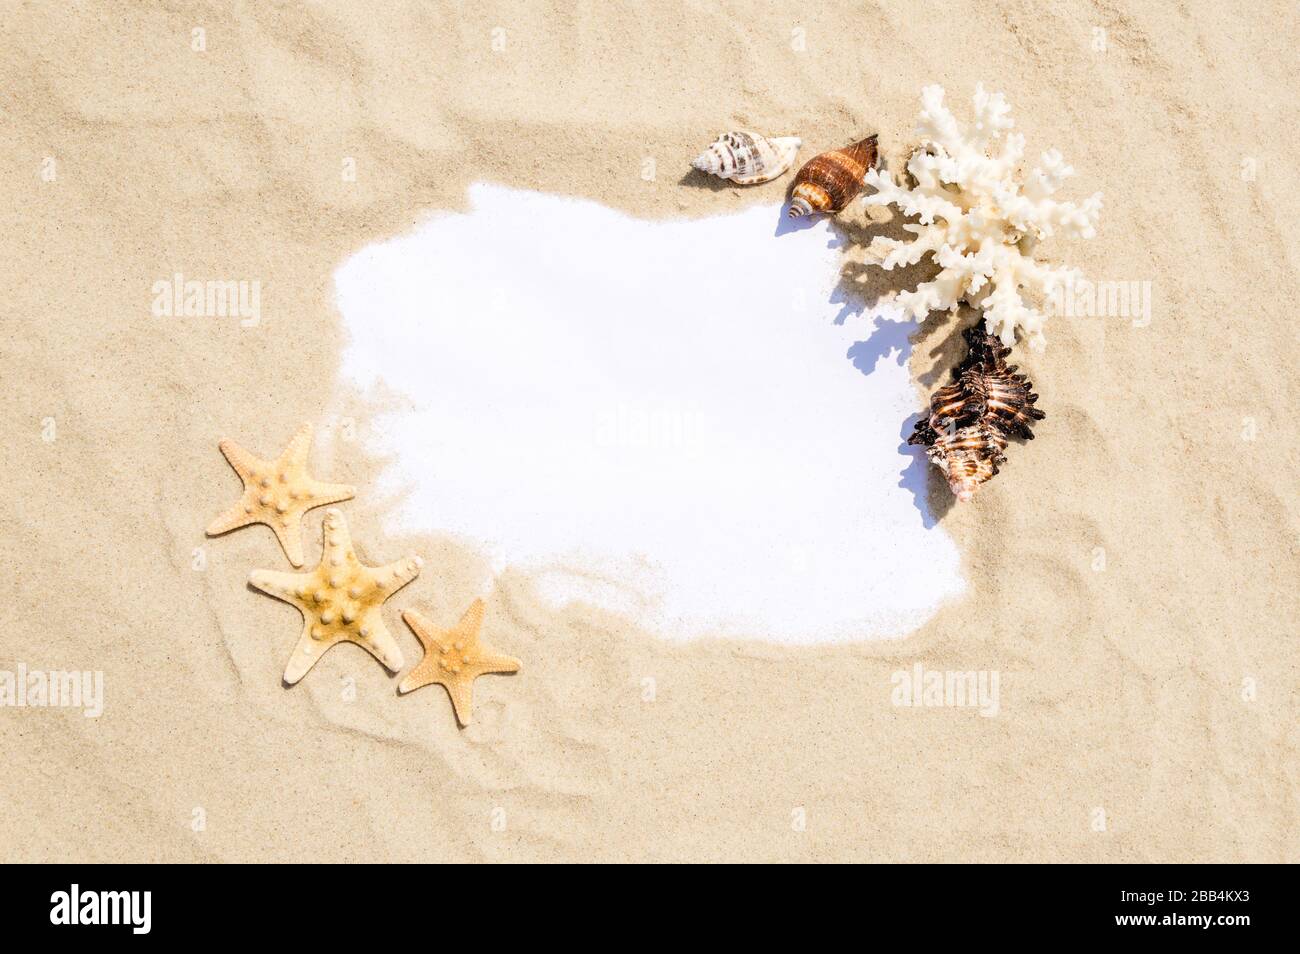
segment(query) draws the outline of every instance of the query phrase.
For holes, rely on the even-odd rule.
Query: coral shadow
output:
[[[891,321],[878,316],[874,329],[868,338],[854,343],[848,350],[846,356],[863,375],[872,375],[882,359],[891,359],[898,367],[906,366],[912,352],[912,336],[918,326],[912,321]]]
[[[830,301],[841,306],[834,320],[838,325],[857,315],[870,315],[874,322],[870,337],[854,343],[845,355],[864,376],[874,373],[882,360],[890,360],[905,368],[911,361],[915,342],[930,338],[941,325],[954,320],[950,312],[932,313],[923,320],[889,320],[886,303],[899,291],[913,289],[936,276],[940,269],[929,256],[914,265],[887,271],[869,261],[846,258]],[[899,474],[898,486],[909,492],[925,529],[933,529],[955,503],[943,477],[931,464],[923,448],[906,443],[925,411],[910,415],[902,424],[898,452],[908,460]],[[896,214],[881,223],[859,215],[844,215],[832,221],[834,248],[843,248],[848,256],[856,249],[865,249],[877,235],[905,241],[913,237],[903,226],[907,219]],[[963,347],[959,334],[938,335],[938,342],[929,354],[930,368],[919,375],[918,382],[929,391],[958,361]]]

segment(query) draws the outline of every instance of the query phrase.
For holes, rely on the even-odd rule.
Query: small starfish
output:
[[[423,561],[413,556],[375,569],[364,565],[357,559],[343,514],[337,508],[329,508],[324,519],[324,549],[320,565],[308,574],[257,570],[250,573],[250,583],[261,591],[296,606],[304,616],[304,630],[283,675],[289,685],[296,684],[328,649],[340,642],[353,642],[369,651],[389,670],[396,673],[404,664],[402,652],[382,621],[381,606],[390,596],[417,576]]]
[[[470,724],[473,680],[486,673],[515,673],[521,668],[519,660],[499,653],[479,641],[479,632],[484,614],[484,603],[476,598],[455,627],[449,630],[438,629],[418,613],[408,610],[403,612],[402,617],[424,646],[425,654],[420,663],[403,679],[398,691],[404,694],[430,684],[439,684],[445,687],[451,699],[457,720],[461,726]]]
[[[355,497],[355,488],[349,485],[321,483],[306,474],[306,462],[313,428],[307,422],[297,433],[277,460],[270,462],[257,458],[232,441],[223,440],[218,447],[246,486],[241,500],[210,524],[206,532],[211,537],[254,523],[263,523],[273,530],[292,565],[298,567],[304,563],[300,530],[301,519],[308,510]]]

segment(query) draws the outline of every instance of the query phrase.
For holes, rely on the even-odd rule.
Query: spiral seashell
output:
[[[874,166],[877,158],[877,136],[873,135],[849,147],[820,154],[807,162],[797,173],[788,214],[792,218],[816,212],[833,214],[843,210],[862,190],[865,173]]]
[[[927,446],[927,455],[945,476],[954,495],[961,501],[968,502],[980,485],[995,476],[1006,459],[1005,452],[1010,435],[1033,439],[1032,425],[1046,415],[1034,406],[1038,396],[1031,392],[1032,384],[1004,360],[1011,350],[977,324],[963,332],[971,350],[954,372],[954,382],[940,389],[932,398],[930,415],[918,422],[907,443]]]
[[[796,137],[765,137],[756,133],[743,130],[725,133],[706,150],[692,161],[692,166],[696,169],[742,185],[758,184],[778,177],[792,166],[802,141]]]

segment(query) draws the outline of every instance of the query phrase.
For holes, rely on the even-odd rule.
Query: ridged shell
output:
[[[877,158],[877,136],[873,135],[846,148],[820,154],[807,162],[797,173],[788,212],[789,217],[797,217],[815,212],[833,214],[843,210],[862,190],[865,173],[874,166]]]
[[[802,141],[796,137],[766,137],[753,132],[741,130],[724,134],[692,162],[692,166],[699,170],[742,185],[756,184],[769,181],[781,175],[792,166]]]
[[[1046,415],[1034,406],[1038,396],[1031,391],[1032,384],[1003,360],[1011,351],[979,324],[963,332],[971,350],[954,372],[954,382],[940,389],[931,400],[931,414],[919,422],[907,443],[926,446],[929,459],[943,472],[956,498],[968,502],[980,485],[995,476],[1006,459],[1004,454],[1010,435],[1033,439],[1032,425]]]

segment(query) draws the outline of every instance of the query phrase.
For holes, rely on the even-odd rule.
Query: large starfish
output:
[[[378,568],[364,566],[356,556],[346,522],[341,512],[331,507],[324,518],[324,551],[319,566],[308,574],[259,570],[250,573],[251,585],[298,608],[304,617],[304,629],[284,672],[284,681],[292,685],[301,679],[328,649],[340,642],[352,642],[365,648],[393,673],[404,665],[402,651],[387,629],[380,614],[383,602],[418,575],[422,562],[418,557],[409,557]]]
[[[411,610],[403,611],[403,618],[424,646],[425,654],[422,660],[402,681],[398,691],[403,694],[431,684],[444,685],[450,697],[460,726],[468,725],[471,718],[473,680],[486,673],[513,673],[520,669],[520,660],[497,652],[480,641],[479,632],[484,614],[484,605],[481,599],[476,599],[453,629],[445,630],[436,628],[424,617]]]
[[[356,495],[353,486],[318,482],[306,474],[306,462],[312,434],[311,424],[306,422],[293,438],[284,452],[273,462],[261,460],[230,440],[223,440],[218,446],[245,485],[243,497],[225,513],[214,520],[206,531],[209,536],[218,535],[254,523],[263,523],[273,530],[292,565],[301,567],[304,563],[300,530],[302,516],[310,509],[349,499]]]

